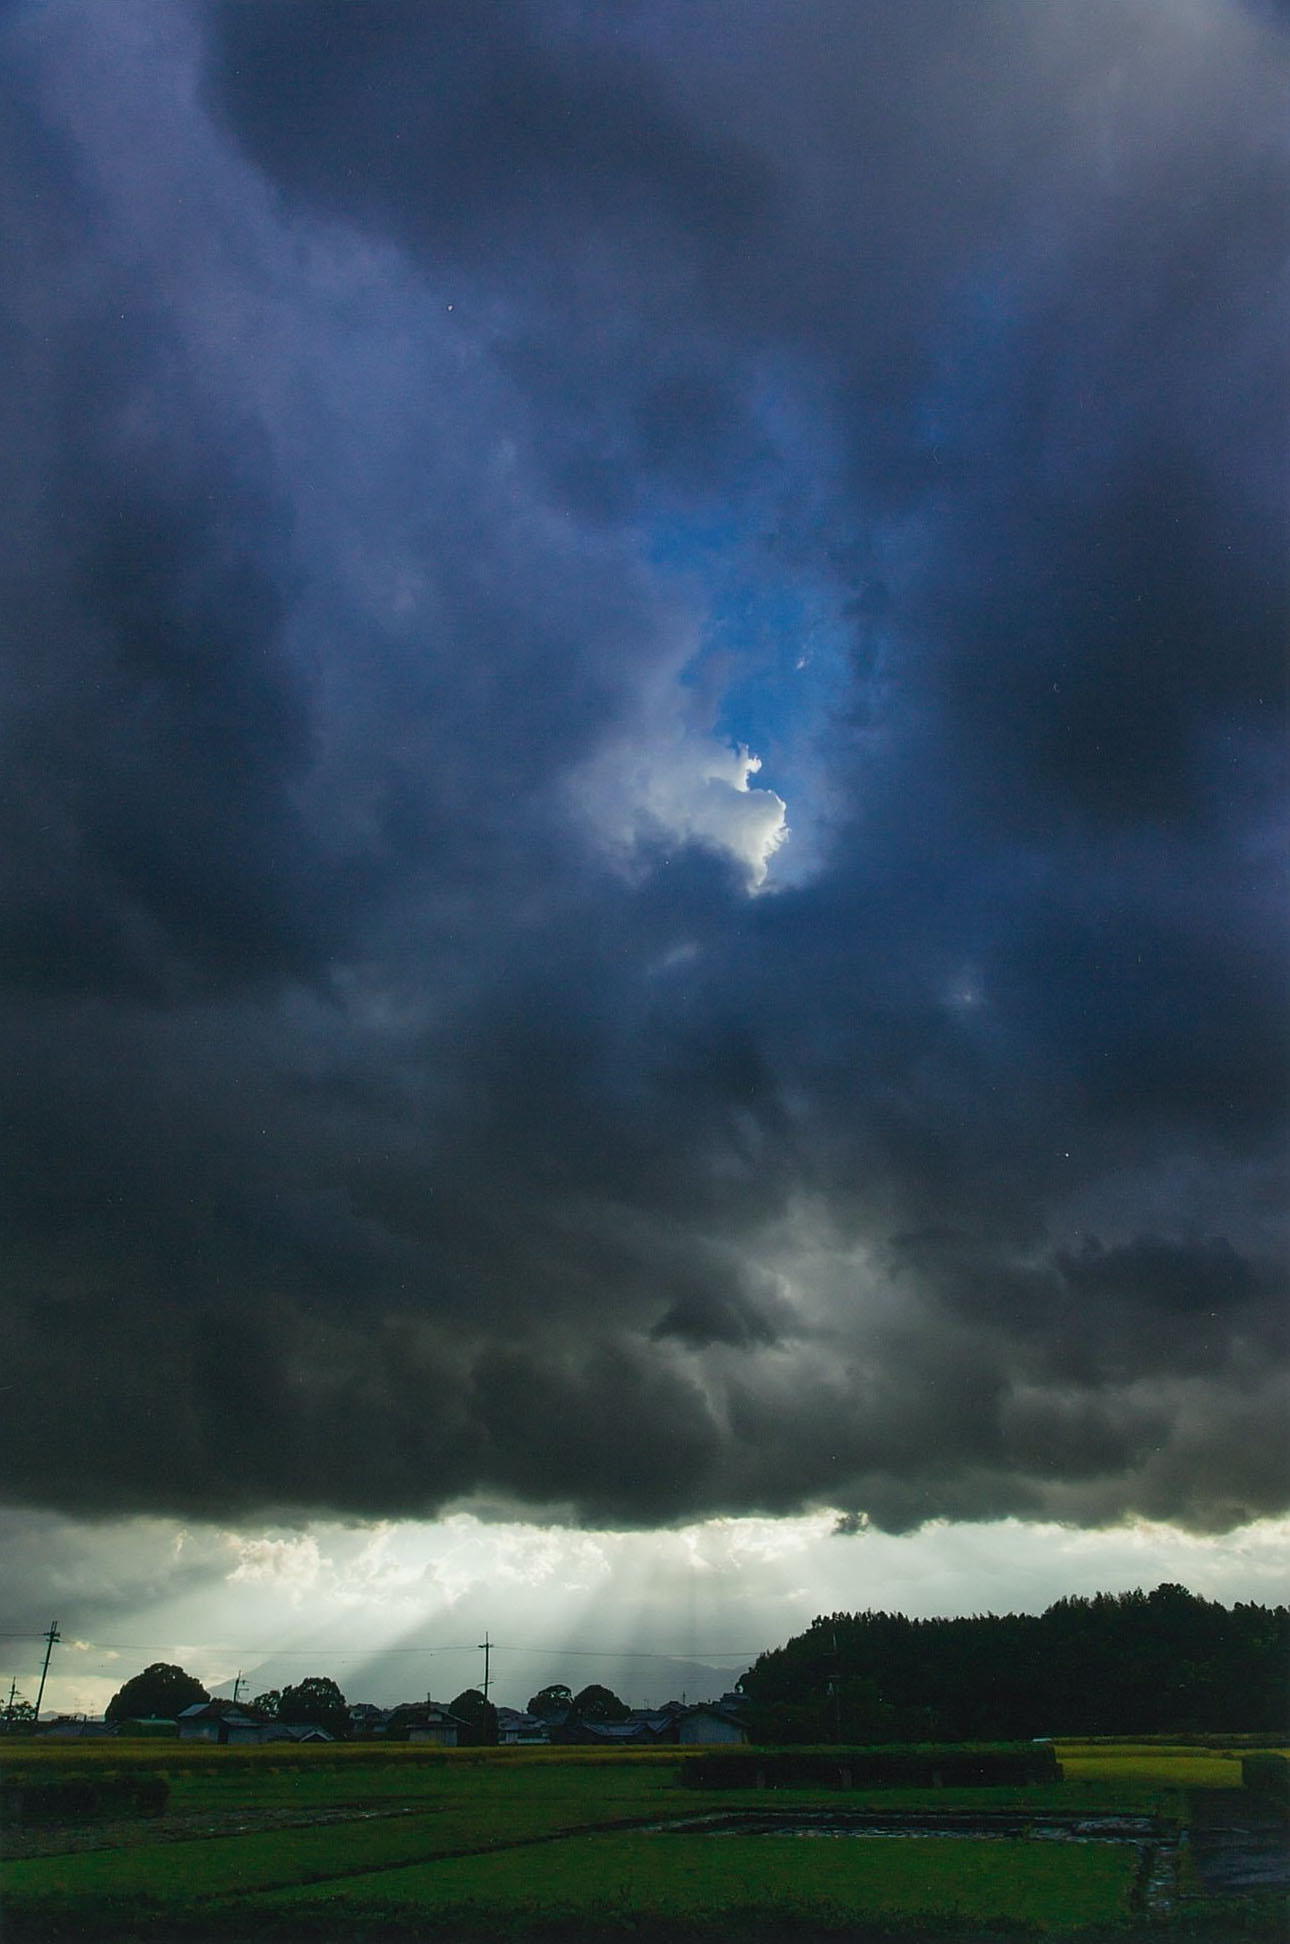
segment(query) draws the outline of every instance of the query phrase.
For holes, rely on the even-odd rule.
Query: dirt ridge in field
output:
[[[305,1809],[297,1807],[179,1811],[158,1817],[62,1824],[10,1825],[0,1830],[0,1858],[6,1861],[140,1846],[155,1842],[246,1835],[292,1828],[440,1813],[434,1803],[403,1803],[374,1807],[361,1803]]]

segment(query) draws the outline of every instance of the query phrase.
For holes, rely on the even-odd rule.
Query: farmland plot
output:
[[[697,1790],[680,1787],[676,1758],[588,1757],[547,1751],[401,1754],[355,1748],[222,1763],[216,1750],[195,1761],[172,1749],[170,1822],[82,1852],[28,1856],[5,1870],[7,1944],[30,1937],[223,1938],[355,1937],[393,1927],[423,1939],[654,1925],[718,1939],[768,1926],[844,1932],[865,1924],[933,1926],[938,1935],[980,1936],[980,1926],[1005,1925],[1016,1935],[1072,1934],[1111,1924],[1120,1938],[1136,1917],[1161,1917],[1164,1906],[1143,1901],[1151,1862],[1168,1848],[1162,1833],[1184,1810],[1183,1784],[1239,1785],[1240,1765],[1218,1750],[1083,1747],[1060,1750],[1066,1780],[1040,1788],[952,1790]],[[740,1812],[817,1811],[821,1828],[845,1805],[845,1816],[921,1814],[922,1837],[873,1830],[839,1841],[744,1833]],[[1061,1811],[1071,1829],[1110,1810],[1148,1820],[1150,1841],[1057,1840]],[[1252,1906],[1241,1911],[1242,1936],[1283,1937],[1280,1921]],[[720,1840],[693,1827],[707,1815],[733,1827]]]

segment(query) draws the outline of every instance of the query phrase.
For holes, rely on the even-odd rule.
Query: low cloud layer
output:
[[[80,1514],[428,1516],[450,1505],[623,1527],[831,1505],[897,1532],[931,1518],[1156,1519],[1221,1531],[1286,1505],[1284,747],[1284,24],[1240,0],[874,5],[845,0],[624,6],[53,4],[4,14],[5,501],[0,1033],[8,1085],[0,1477],[10,1501]]]

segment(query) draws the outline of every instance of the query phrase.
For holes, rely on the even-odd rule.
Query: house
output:
[[[410,1726],[408,1740],[414,1742],[428,1743],[441,1746],[457,1746],[460,1733],[465,1724],[444,1706],[430,1702],[419,1713],[421,1718]]]
[[[621,1722],[586,1722],[572,1719],[560,1724],[552,1723],[549,1728],[549,1739],[552,1745],[561,1746],[633,1747],[654,1746],[661,1738],[644,1721],[630,1717]]]
[[[384,1731],[393,1711],[368,1703],[352,1703],[348,1709],[351,1735],[362,1737],[368,1737]]]
[[[575,1722],[576,1718],[571,1707],[567,1706],[551,1706],[538,1718],[548,1733],[555,1728],[565,1726]]]
[[[173,1738],[177,1735],[177,1723],[175,1718],[153,1717],[133,1717],[120,1720],[116,1725],[118,1734],[124,1738],[133,1739],[148,1738],[152,1739]]]
[[[257,1710],[227,1701],[216,1700],[211,1702],[194,1704],[180,1713],[177,1719],[179,1737],[183,1740],[208,1742],[220,1745],[256,1745],[271,1738],[278,1726]]]
[[[450,1747],[455,1747],[466,1724],[445,1707],[428,1699],[423,1704],[402,1704],[391,1712],[385,1732],[389,1738]]]
[[[258,1745],[271,1742],[332,1742],[337,1738],[323,1727],[312,1723],[288,1723],[267,1717],[258,1709],[217,1699],[206,1704],[197,1704],[181,1712],[178,1718],[178,1731],[180,1739],[212,1742],[218,1745]]]
[[[655,1739],[661,1742],[667,1742],[674,1717],[665,1709],[636,1708],[631,1710],[631,1719],[639,1724]]]
[[[497,1710],[498,1745],[548,1745],[548,1722],[527,1712],[501,1706]]]
[[[734,1710],[721,1703],[704,1703],[690,1708],[676,1720],[676,1741],[683,1745],[702,1745],[743,1743],[747,1741],[747,1734],[743,1723]]]
[[[43,1738],[68,1739],[97,1739],[112,1736],[117,1732],[115,1725],[106,1723],[102,1718],[94,1719],[83,1716],[60,1715],[38,1725],[36,1732]]]
[[[619,1722],[585,1722],[573,1716],[546,1724],[551,1745],[637,1748],[680,1744],[693,1746],[746,1742],[747,1736],[739,1708],[742,1697],[722,1697],[721,1702],[690,1705],[672,1701],[657,1709],[632,1709],[627,1719]]]

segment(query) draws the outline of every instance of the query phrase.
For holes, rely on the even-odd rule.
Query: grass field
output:
[[[7,1775],[143,1769],[168,1773],[172,1792],[164,1823],[114,1827],[110,1846],[23,1857],[4,1866],[4,1912],[8,1935],[182,1937],[187,1931],[242,1944],[255,1935],[355,1937],[391,1925],[426,1938],[672,1925],[714,1938],[795,1926],[841,1932],[867,1922],[978,1936],[982,1925],[1012,1926],[1014,1934],[1131,1935],[1137,1850],[1094,1843],[667,1834],[640,1827],[720,1809],[767,1808],[768,1792],[683,1790],[675,1750],[636,1754],[537,1750],[453,1751],[362,1746],[234,1751],[150,1743],[5,1750]],[[1035,1788],[848,1792],[846,1808],[1113,1809],[1181,1818],[1187,1788],[1240,1786],[1240,1752],[1150,1743],[1059,1745],[1064,1782]],[[1249,1936],[1284,1937],[1278,1922],[1251,1907],[1226,1913]],[[837,1790],[791,1789],[774,1800],[838,1808]]]

